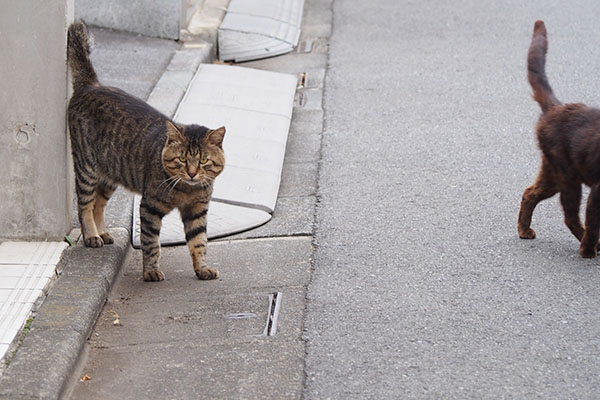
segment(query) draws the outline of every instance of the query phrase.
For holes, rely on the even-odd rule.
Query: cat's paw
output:
[[[144,281],[161,281],[165,279],[165,275],[164,274],[161,270],[156,269],[154,270],[149,270],[144,272]]]
[[[93,247],[95,248],[102,247],[104,243],[101,237],[97,236],[93,236],[84,240],[84,243],[86,247]]]
[[[200,268],[202,269],[195,270],[196,276],[201,280],[210,280],[217,279],[219,274],[218,275],[218,270],[213,268]]]
[[[519,234],[520,238],[525,239],[534,239],[536,236],[536,234],[534,230],[530,228],[525,228],[527,229],[519,229]]]
[[[114,240],[111,235],[107,232],[100,234],[100,236],[102,239],[104,244],[113,244],[114,242]]]
[[[597,255],[597,251],[596,246],[589,248],[582,246],[580,248],[580,255],[584,258],[595,258]]]

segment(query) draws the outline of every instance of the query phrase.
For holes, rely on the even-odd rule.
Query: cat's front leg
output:
[[[167,212],[163,205],[142,198],[140,205],[140,235],[143,258],[143,277],[145,281],[160,281],[164,280],[164,274],[160,269],[159,263],[160,253],[160,247],[159,236],[162,223],[162,219]]]
[[[218,278],[218,270],[208,267],[205,260],[207,241],[206,225],[208,208],[208,203],[200,202],[196,202],[193,206],[180,208],[180,212],[184,226],[184,230],[186,238],[193,264],[193,268],[196,275],[200,280],[210,280]]]

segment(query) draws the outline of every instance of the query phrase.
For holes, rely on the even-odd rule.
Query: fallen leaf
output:
[[[113,313],[113,314],[115,318],[113,322],[113,325],[116,326],[122,326],[121,321],[120,323],[119,315],[113,310],[109,310],[109,312]]]

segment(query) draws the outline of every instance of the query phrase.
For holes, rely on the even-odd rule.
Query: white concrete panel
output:
[[[237,62],[269,57],[292,51],[297,44],[299,40],[304,0],[232,0],[229,5],[227,13],[218,31],[219,57],[223,62],[232,60]]]
[[[293,101],[297,85],[297,77],[289,74],[276,73],[240,67],[217,65],[201,65],[192,81],[175,117],[177,121],[187,123],[200,120],[205,124],[212,122],[198,118],[205,108],[216,123],[210,127],[226,126],[227,131],[224,143],[224,148],[227,160],[225,170],[216,180],[213,198],[234,204],[245,204],[272,212],[276,203],[290,122],[292,117]]]

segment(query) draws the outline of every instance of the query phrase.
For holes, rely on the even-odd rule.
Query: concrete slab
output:
[[[286,163],[282,173],[283,177],[280,189],[280,196],[285,197],[294,197],[311,196],[316,195],[317,188],[318,168],[318,164],[313,162],[301,162],[297,163]]]
[[[174,300],[183,297],[188,297],[192,293],[196,296],[203,296],[209,294],[239,293],[250,288],[266,288],[274,290],[284,287],[300,286],[308,283],[310,275],[310,255],[312,251],[312,243],[309,237],[280,238],[237,241],[228,240],[209,242],[207,253],[207,264],[219,270],[219,279],[210,281],[198,281],[193,272],[191,259],[187,248],[183,246],[173,247],[165,247],[161,249],[161,268],[166,276],[165,281],[153,286],[142,280],[142,264],[140,251],[134,251],[131,260],[124,269],[119,286],[126,286],[138,294],[150,290],[154,299],[162,298]],[[124,292],[123,297],[130,296]]]
[[[150,293],[139,297],[133,296],[133,292],[123,291],[128,297],[112,295],[98,320],[96,334],[90,339],[92,347],[124,350],[128,348],[150,346],[162,343],[175,346],[185,346],[187,342],[201,345],[210,339],[210,346],[245,343],[256,343],[256,339],[263,340],[268,339],[287,340],[300,339],[302,334],[301,321],[291,317],[302,311],[301,307],[304,296],[300,289],[284,289],[280,292],[281,302],[276,335],[268,338],[264,334],[266,326],[269,322],[269,292],[261,290],[236,293],[199,295],[194,299],[180,297],[174,301],[164,297],[155,298]],[[148,331],[148,323],[158,328]]]
[[[137,346],[121,349],[99,349],[93,352],[93,362],[87,365],[84,372],[92,379],[84,382],[77,381],[70,399],[102,399],[113,398],[117,392],[120,399],[251,399],[292,399],[301,398],[302,390],[304,345],[300,340],[280,342],[272,339],[231,345],[212,345],[212,338],[206,338],[203,343],[187,343],[174,346],[163,343],[142,348]]]
[[[305,130],[302,132],[294,132],[294,123],[292,123],[285,156],[286,162],[312,162],[317,163],[319,159],[321,147],[321,138],[320,131],[311,131]]]
[[[238,62],[270,57],[290,52],[298,44],[304,4],[304,0],[232,0],[218,32],[219,55],[220,61],[234,61]]]

